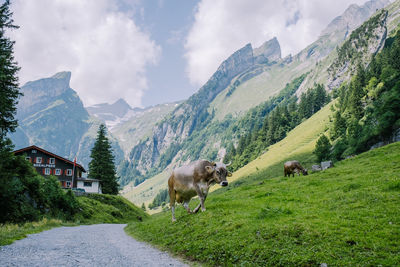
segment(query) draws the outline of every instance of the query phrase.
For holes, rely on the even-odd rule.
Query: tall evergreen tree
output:
[[[104,124],[101,124],[98,131],[96,141],[91,151],[91,156],[92,160],[89,164],[89,173],[88,177],[91,178],[99,179],[102,187],[102,192],[106,194],[118,194],[118,186],[115,166],[114,161],[114,157],[112,151],[111,145],[106,135],[106,128]]]
[[[19,92],[17,72],[19,68],[14,60],[13,51],[13,46],[15,42],[6,37],[6,30],[18,28],[18,26],[13,25],[13,19],[11,18],[12,14],[9,9],[10,2],[7,0],[0,6],[0,142],[3,144],[0,147],[4,147],[4,144],[9,143],[6,139],[7,132],[14,132],[17,125],[17,121],[14,117],[16,113],[16,106],[18,102],[18,97],[22,94]]]

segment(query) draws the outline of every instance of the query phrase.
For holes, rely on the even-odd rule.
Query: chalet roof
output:
[[[92,182],[101,181],[99,179],[85,178],[81,177],[76,179],[77,181]]]
[[[65,161],[65,162],[73,165],[74,163],[74,162],[62,157],[48,151],[34,145],[31,146],[17,150],[16,150],[12,153],[17,154],[21,154],[26,151],[28,151],[32,149],[35,149],[51,156],[60,160]],[[83,166],[77,163],[76,162],[76,167],[80,168],[83,172],[87,172],[86,171]]]

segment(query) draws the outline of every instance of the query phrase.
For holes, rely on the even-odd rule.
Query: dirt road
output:
[[[0,266],[110,266],[185,266],[185,264],[173,258],[166,253],[158,250],[144,243],[136,241],[125,233],[123,229],[126,225],[118,224],[100,224],[95,225],[72,227],[64,227],[56,228],[40,233],[30,235],[26,238],[15,242],[11,245],[0,247]]]

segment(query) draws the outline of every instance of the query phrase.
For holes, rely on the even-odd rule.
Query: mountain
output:
[[[71,72],[60,72],[51,77],[28,82],[19,89],[24,94],[19,100],[16,117],[18,120],[19,126],[16,131],[10,137],[15,145],[16,149],[28,146],[33,144],[66,158],[72,159],[76,156],[79,163],[87,168],[90,160],[90,150],[94,143],[98,127],[101,122],[97,119],[90,116],[76,92],[70,86]],[[123,153],[118,144],[114,141],[112,141],[117,162],[121,161]]]
[[[153,128],[152,135],[141,140],[132,150],[127,161],[121,171],[121,176],[132,177],[136,180],[135,184],[168,168],[196,159],[204,157],[215,160],[222,160],[226,150],[226,139],[236,140],[246,129],[234,129],[230,128],[252,108],[256,107],[283,89],[286,85],[296,78],[306,74],[306,78],[297,91],[297,96],[312,87],[315,82],[326,84],[328,74],[327,70],[337,57],[335,48],[344,42],[359,25],[368,18],[377,10],[389,2],[385,0],[368,1],[364,6],[351,5],[340,17],[331,22],[316,41],[301,51],[297,55],[281,58],[280,45],[276,38],[268,41],[258,48],[253,49],[250,43],[234,53],[220,65],[218,69],[200,90],[184,102],[179,105],[164,119]],[[385,27],[386,22],[379,19]],[[382,35],[380,39],[384,40],[386,36]]]
[[[134,116],[137,111],[142,111],[138,108],[133,109],[124,99],[118,99],[115,103],[111,104],[105,103],[98,104],[91,106],[85,107],[89,114],[105,122],[107,127],[111,129],[122,122],[127,120],[131,117]]]
[[[141,139],[146,136],[150,136],[152,128],[163,118],[175,108],[180,102],[161,104],[149,107],[142,109],[138,108],[128,111],[125,116],[120,119],[118,124],[109,128],[111,132],[115,137],[118,141],[126,156],[128,156],[130,151],[134,146],[138,144]]]

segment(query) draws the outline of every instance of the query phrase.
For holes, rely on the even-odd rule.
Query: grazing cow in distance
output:
[[[298,161],[294,160],[293,161],[289,161],[285,162],[284,167],[284,175],[285,177],[288,176],[289,178],[292,173],[293,177],[295,172],[298,173],[299,176],[301,171],[303,175],[308,175],[308,173],[307,169],[304,169]]]
[[[175,214],[175,202],[182,203],[188,212],[189,213],[196,213],[201,206],[202,211],[206,211],[204,204],[206,198],[211,184],[214,183],[218,183],[222,186],[227,186],[228,184],[226,177],[228,176],[232,176],[232,173],[228,172],[226,168],[230,163],[226,165],[222,163],[216,163],[205,160],[199,160],[188,165],[175,169],[172,173],[168,181],[168,185],[170,200],[170,204],[172,215],[172,222],[176,221]],[[200,198],[200,204],[192,211],[190,210],[189,203],[192,197],[197,196]]]

